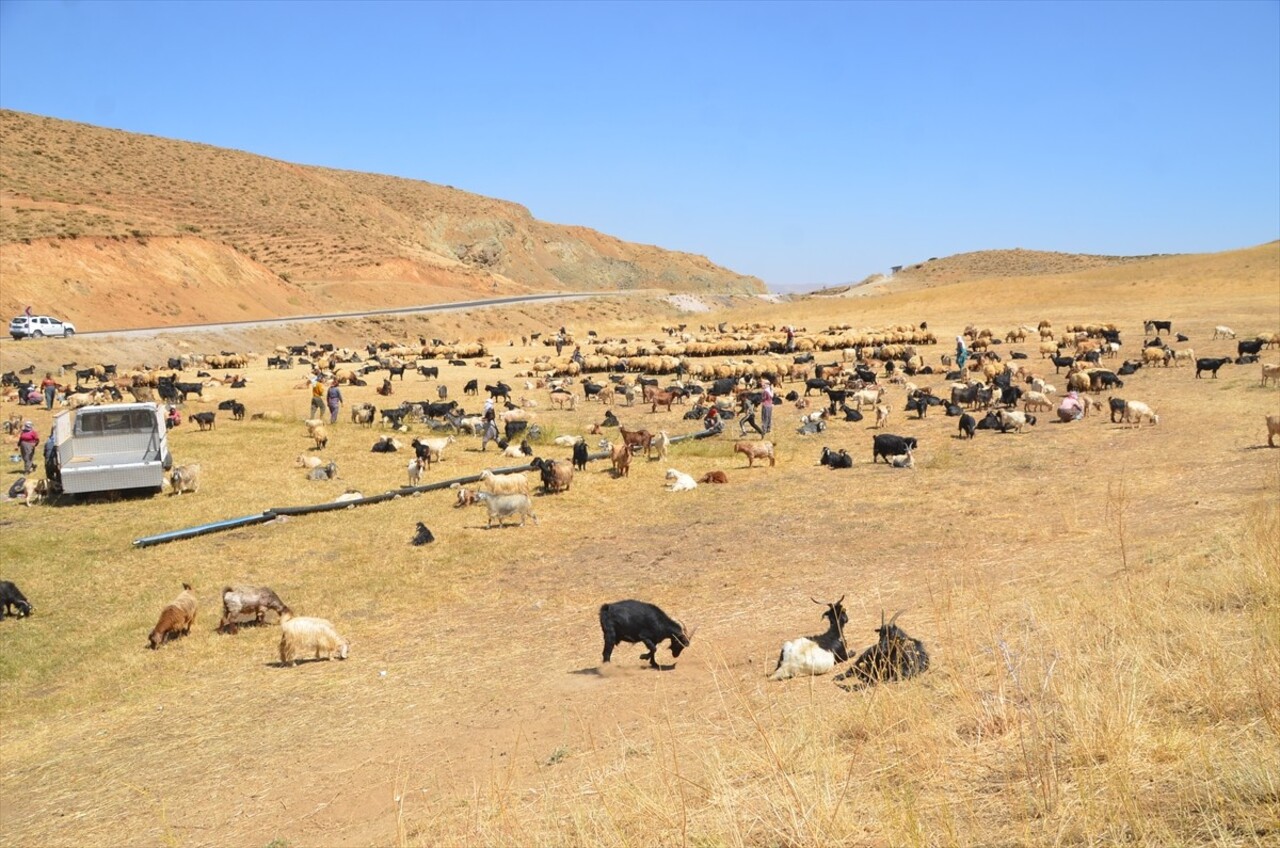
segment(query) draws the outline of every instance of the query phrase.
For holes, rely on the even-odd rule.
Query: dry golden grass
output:
[[[1152,403],[1162,423],[1134,430],[1102,417],[959,442],[951,418],[907,419],[894,389],[892,431],[921,438],[915,472],[870,465],[868,426],[835,422],[820,438],[796,436],[794,408],[775,412],[778,467],[748,470],[730,453],[732,438],[675,446],[667,463],[637,461],[624,481],[595,464],[564,494],[534,498],[542,525],[486,531],[481,510],[453,510],[447,491],[133,550],[134,537],[291,504],[327,501],[350,486],[371,494],[402,484],[407,456],[369,454],[375,433],[340,423],[328,450],[343,476],[332,484],[306,482],[291,461],[307,449],[300,372],[267,372],[258,363],[243,397],[251,411],[276,408],[292,419],[280,424],[223,421],[209,434],[184,426],[172,433],[177,460],[202,462],[206,478],[198,495],[7,510],[0,550],[5,573],[37,604],[33,618],[0,624],[0,845],[355,845],[1272,845],[1280,838],[1280,453],[1265,447],[1264,413],[1280,411],[1280,392],[1259,387],[1257,366],[1225,368],[1215,382],[1179,368],[1141,370],[1120,394]],[[685,319],[867,325],[927,321],[945,339],[971,321],[1000,328],[1038,320],[1116,320],[1136,347],[1142,318],[1171,315],[1202,355],[1225,355],[1235,343],[1206,341],[1217,322],[1248,332],[1280,327],[1280,255],[1274,245],[1240,253],[1096,271],[1106,277],[957,284],[910,295],[750,306]],[[868,645],[881,610],[907,609],[899,623],[929,646],[934,667],[918,680],[850,694],[828,679],[768,682],[780,642],[821,628],[810,598],[847,595],[850,642]],[[276,668],[274,626],[217,636],[218,590],[228,583],[269,584],[300,613],[329,617],[353,645],[349,661]],[[599,666],[598,604],[625,597],[650,599],[700,630],[672,671],[650,672],[629,645]],[[627,302],[519,311],[506,328],[559,325],[653,336],[668,308]],[[594,403],[557,413],[513,376],[520,347],[503,352],[505,370],[445,369],[452,398],[466,379],[500,376],[540,402],[539,418],[552,432],[579,432],[602,414]],[[160,609],[187,580],[203,602],[193,634],[152,653],[142,647]],[[660,478],[668,465],[695,474],[725,468],[730,484],[669,496]],[[499,464],[466,438],[428,480]],[[5,368],[65,350],[52,342],[0,346]],[[683,432],[689,423],[639,407],[619,410],[621,421]],[[502,333],[490,312],[445,318],[465,337]],[[821,446],[849,448],[858,465],[836,473],[815,465]],[[434,384],[410,376],[392,399],[433,397]],[[80,358],[111,361],[117,352],[75,339]],[[407,544],[419,519],[439,538],[421,550]],[[320,338],[374,331],[342,324]],[[347,390],[348,403],[372,399],[372,388]],[[407,320],[373,329],[421,329]]]

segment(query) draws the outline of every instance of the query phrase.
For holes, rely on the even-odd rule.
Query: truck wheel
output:
[[[31,333],[32,338],[43,338],[43,332],[39,330],[36,330]]]
[[[74,330],[66,329],[63,333],[63,338],[69,338],[74,336]]]

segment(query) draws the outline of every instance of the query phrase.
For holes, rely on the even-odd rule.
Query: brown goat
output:
[[[724,484],[728,482],[727,476],[724,471],[717,470],[713,470],[706,473],[698,482],[702,484],[708,484],[712,483],[719,484]]]

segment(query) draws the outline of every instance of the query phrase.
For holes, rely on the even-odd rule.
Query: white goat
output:
[[[529,486],[527,478],[523,473],[494,474],[486,468],[479,474],[479,486],[481,490],[494,495],[529,494]]]
[[[697,487],[696,481],[689,475],[674,469],[668,469],[665,476],[668,484],[665,488],[669,491],[673,492],[690,491]]]

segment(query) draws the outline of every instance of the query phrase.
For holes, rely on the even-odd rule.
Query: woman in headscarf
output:
[[[1058,409],[1058,415],[1061,422],[1068,422],[1080,420],[1084,417],[1086,403],[1079,396],[1078,391],[1070,391],[1063,399]]]

